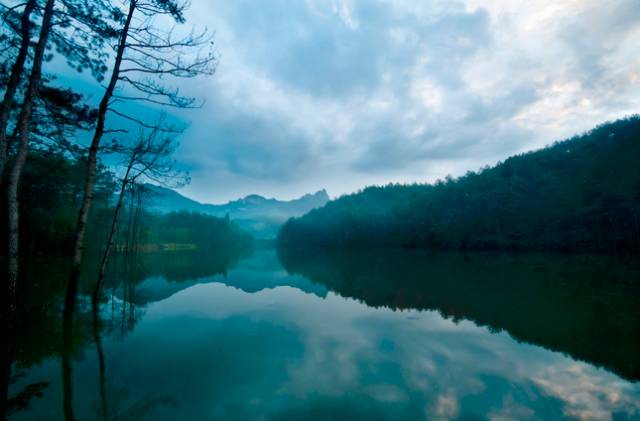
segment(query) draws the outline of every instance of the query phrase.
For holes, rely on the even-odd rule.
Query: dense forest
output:
[[[82,160],[68,157],[59,152],[44,150],[34,150],[26,164],[23,177],[24,183],[20,190],[21,218],[21,249],[23,256],[67,256],[71,255],[75,218],[78,212],[83,180],[84,168]],[[153,193],[141,184],[126,189],[123,199],[123,210],[119,213],[120,226],[114,238],[114,245],[117,250],[124,251],[132,249],[150,251],[166,248],[183,248],[205,250],[220,247],[235,249],[248,248],[251,243],[251,237],[239,229],[236,223],[228,219],[215,217],[194,212],[174,212],[166,214],[158,214],[148,211],[146,204],[154,198]],[[105,246],[117,199],[118,177],[105,166],[98,166],[94,196],[95,205],[91,211],[86,250],[89,255],[101,254]],[[6,236],[6,225],[2,224],[1,229]]]
[[[392,185],[369,187],[354,194],[344,196],[299,218],[290,218],[279,234],[279,243],[284,245],[325,246],[364,246],[491,250],[531,250],[627,253],[640,251],[640,121],[640,117],[634,116],[597,127],[586,133],[536,151],[514,156],[494,166],[456,178],[448,177],[432,184]]]
[[[21,221],[20,228],[21,252],[23,256],[46,254],[70,255],[74,224],[74,219],[77,214],[82,189],[84,166],[81,160],[71,158],[60,152],[48,150],[33,150],[24,168],[23,183],[19,192],[20,213]],[[114,175],[103,166],[99,166],[94,198],[97,204],[93,211],[92,220],[97,221],[101,218],[100,225],[105,224],[104,211],[109,209],[116,182]],[[101,230],[92,224],[88,238],[95,239]],[[6,224],[1,225],[2,234],[6,235]],[[0,212],[6,220],[6,209],[2,208]],[[98,242],[88,241],[89,246]],[[2,256],[5,250],[4,246]]]
[[[147,214],[143,227],[141,242],[149,244],[180,245],[190,246],[201,251],[219,248],[232,249],[245,249],[251,246],[253,238],[239,227],[237,223],[227,218],[220,218],[204,214],[184,211],[165,214]]]

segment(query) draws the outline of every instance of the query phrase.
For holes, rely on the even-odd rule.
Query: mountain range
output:
[[[174,190],[168,188],[147,184],[146,187],[153,193],[146,208],[155,213],[165,213],[183,211],[197,212],[220,217],[228,217],[238,223],[242,229],[250,233],[258,240],[275,239],[280,228],[289,218],[302,216],[313,209],[324,206],[330,199],[327,193],[324,189],[311,194],[307,194],[297,199],[287,201],[283,201],[254,194],[223,204],[209,204],[196,201],[185,196]]]

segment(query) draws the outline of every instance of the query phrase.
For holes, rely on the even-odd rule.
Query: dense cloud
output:
[[[200,200],[217,202],[251,193],[288,198],[326,187],[331,195],[343,194],[373,183],[428,181],[450,174],[457,175],[588,129],[601,122],[637,112],[640,99],[640,11],[636,0],[593,1],[589,0],[523,2],[491,1],[439,1],[419,2],[347,0],[194,1],[189,18],[194,24],[213,28],[220,60],[217,74],[210,80],[187,81],[182,89],[205,97],[207,103],[201,110],[187,114],[192,126],[183,138],[178,157],[191,171],[194,181],[184,192]]]

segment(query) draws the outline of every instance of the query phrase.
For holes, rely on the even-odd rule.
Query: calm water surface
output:
[[[41,297],[26,305],[22,332],[14,339],[16,351],[6,358],[12,369],[8,404],[12,420],[97,419],[201,420],[306,419],[430,419],[505,420],[548,419],[615,420],[640,419],[640,267],[634,260],[597,257],[575,257],[436,254],[415,251],[329,252],[265,249],[241,259],[194,253],[164,253],[115,263],[111,271],[99,325],[95,325],[87,299],[81,296],[74,324],[62,322],[61,309],[65,270],[54,262],[32,262],[31,285]]]

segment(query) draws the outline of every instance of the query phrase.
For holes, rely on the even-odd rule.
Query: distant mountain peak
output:
[[[325,189],[321,189],[313,193],[308,193],[304,195],[298,199],[296,199],[297,201],[302,200],[306,200],[310,199],[317,200],[322,200],[329,201],[330,199],[329,195]]]
[[[321,198],[325,198],[328,200],[330,200],[330,198],[325,188],[322,189],[313,194],[313,196]]]
[[[270,200],[264,197],[256,194],[246,195],[243,199],[239,199],[245,202],[254,204],[257,203],[262,203],[267,201]]]
[[[148,207],[152,211],[163,213],[182,211],[198,212],[221,217],[228,215],[232,219],[237,221],[245,229],[253,234],[258,238],[274,238],[280,226],[289,218],[301,216],[313,209],[324,206],[330,199],[325,189],[320,190],[289,201],[278,200],[273,198],[266,198],[257,194],[251,194],[239,199],[222,204],[212,204],[200,203],[182,195],[176,191],[162,187],[149,185],[151,189],[157,193],[152,199]]]

